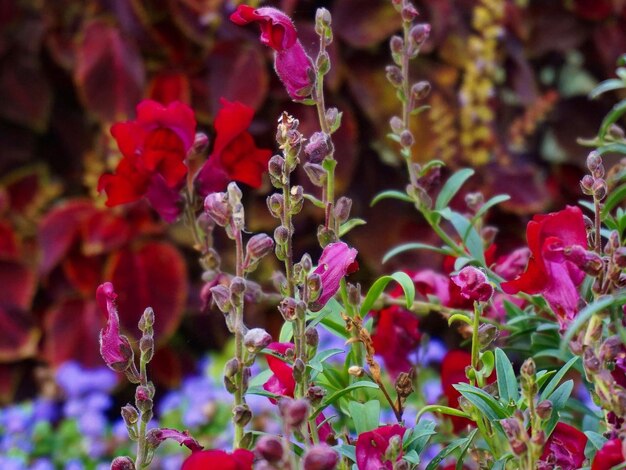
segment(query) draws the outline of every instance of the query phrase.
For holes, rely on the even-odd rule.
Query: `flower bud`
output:
[[[604,270],[604,263],[601,257],[595,252],[585,250],[582,246],[577,245],[574,245],[563,248],[563,254],[565,258],[573,263],[583,271],[588,274],[595,277],[599,275]]]
[[[307,392],[307,397],[309,401],[310,401],[312,405],[316,405],[320,403],[323,398],[326,394],[325,390],[319,386],[310,386]]]
[[[351,305],[358,306],[361,301],[361,288],[360,284],[356,284],[349,283],[347,288],[348,292],[348,300]]]
[[[417,47],[421,46],[428,38],[430,34],[431,30],[431,25],[426,23],[422,23],[414,26],[410,29],[409,35],[414,46]]]
[[[131,427],[137,423],[139,419],[139,413],[137,409],[133,406],[131,404],[127,404],[121,408],[121,415],[123,420],[127,427]]]
[[[325,8],[321,7],[323,8],[318,8],[316,11],[315,21],[316,25],[320,25],[324,27],[330,27],[331,23],[331,15],[329,11]]]
[[[278,309],[281,314],[286,321],[291,321],[295,320],[296,316],[296,309],[297,303],[295,299],[291,298],[285,298],[279,303]]]
[[[317,347],[319,343],[319,334],[317,330],[314,326],[309,326],[305,331],[305,340],[307,345],[313,347]]]
[[[606,197],[607,191],[607,184],[605,180],[601,179],[597,179],[594,183],[593,188],[592,187],[593,191],[594,198],[595,198],[601,201]]]
[[[151,361],[154,355],[154,337],[144,334],[140,340],[139,345],[140,351],[143,359],[147,364]]]
[[[284,204],[284,199],[282,194],[274,193],[267,198],[267,206],[269,211],[273,217],[277,218],[281,218],[283,212]]]
[[[594,150],[589,153],[586,161],[587,167],[592,173],[598,169],[598,167],[602,165],[602,158],[600,154],[598,152]]]
[[[307,253],[305,253],[302,257],[300,263],[302,270],[306,273],[308,273],[312,268],[312,261],[311,256]]]
[[[309,163],[305,163],[303,166],[304,170],[312,184],[319,187],[323,187],[326,183],[327,173],[325,169],[321,165],[317,164]]]
[[[585,369],[587,373],[593,375],[599,372],[601,367],[601,364],[597,356],[596,356],[591,348],[586,348],[583,352],[583,364]]]
[[[465,197],[465,202],[468,208],[474,213],[478,211],[484,204],[484,195],[480,192],[473,192],[471,193],[467,193]]]
[[[149,307],[144,310],[144,312],[138,323],[139,330],[145,333],[149,333],[152,332],[152,328],[155,321],[155,317],[154,312],[152,308]]]
[[[413,380],[411,374],[406,372],[401,372],[395,382],[394,387],[396,391],[398,396],[402,399],[406,399],[414,391],[413,384]]]
[[[274,436],[266,434],[260,437],[256,444],[255,449],[256,453],[261,457],[271,463],[278,462],[283,458],[283,446],[281,440]]]
[[[398,87],[402,86],[403,80],[402,72],[396,65],[390,65],[385,68],[386,74],[387,79],[393,86]]]
[[[413,135],[411,131],[407,129],[404,129],[400,135],[400,144],[404,147],[411,147],[414,143],[414,139]]]
[[[323,225],[319,225],[318,230],[317,236],[319,242],[322,247],[326,247],[328,245],[337,241],[337,236],[333,229],[324,227]]]
[[[232,358],[226,362],[224,369],[224,376],[228,378],[233,378],[238,372],[240,368],[240,363],[238,359],[236,358]]]
[[[401,11],[401,14],[403,21],[408,22],[412,22],[419,14],[415,7],[409,2],[407,2],[403,7]]]
[[[212,218],[215,223],[223,227],[229,223],[232,211],[226,197],[226,193],[215,192],[210,194],[205,198],[204,205],[205,212]]]
[[[305,147],[304,151],[309,163],[318,164],[322,162],[332,151],[332,144],[328,135],[322,132],[315,132],[310,138],[308,143]]]
[[[265,234],[261,233],[253,236],[248,242],[246,246],[246,252],[249,257],[253,259],[260,259],[272,252],[274,246],[274,242],[272,238]]]
[[[238,405],[233,408],[233,419],[234,423],[240,426],[245,426],[249,423],[252,418],[252,413],[250,409],[247,405],[243,404],[242,405]]]
[[[152,405],[153,405],[150,392],[146,387],[140,385],[136,388],[135,397],[135,403],[138,409],[143,413],[144,413],[152,409]]]
[[[232,307],[231,298],[231,294],[230,289],[223,285],[217,285],[210,289],[212,299],[215,303],[220,311],[228,315]]]
[[[307,401],[303,399],[294,400],[287,398],[283,398],[279,403],[279,410],[286,424],[293,427],[300,427],[306,419],[308,415],[309,406]]]
[[[401,118],[397,116],[393,116],[390,120],[390,126],[392,130],[396,135],[400,135],[401,133],[404,129],[404,124]]]
[[[544,400],[539,402],[536,407],[536,411],[537,415],[540,419],[545,420],[549,419],[552,413],[553,407],[551,400]]]
[[[586,174],[588,175],[584,175],[580,182],[581,190],[585,195],[592,195],[593,193],[593,187],[595,180],[592,175]]]
[[[348,372],[351,375],[355,377],[359,377],[363,376],[364,372],[364,370],[362,367],[355,365],[349,367]]]
[[[397,55],[401,54],[403,50],[404,44],[403,40],[400,36],[396,35],[395,35],[391,37],[390,41],[390,45],[391,53]]]
[[[281,155],[275,155],[270,158],[268,165],[268,171],[271,176],[278,179],[280,181],[283,175],[285,160]]]
[[[305,454],[303,460],[303,470],[334,470],[339,462],[339,455],[329,446],[323,444],[319,445],[316,445],[310,448]]]
[[[304,374],[306,370],[306,366],[302,359],[298,358],[294,361],[293,368],[293,376],[296,382],[297,382],[301,381]]]
[[[604,341],[600,348],[600,358],[603,362],[607,362],[614,361],[617,356],[622,350],[622,342],[620,337],[615,335],[608,338]]]
[[[271,335],[261,328],[253,328],[246,333],[244,339],[244,345],[250,353],[256,353],[269,345],[272,341]]]
[[[618,247],[614,252],[612,256],[612,260],[615,265],[619,268],[622,269],[626,268],[626,247]]]
[[[117,457],[112,461],[111,465],[110,470],[135,470],[136,468],[133,462],[130,457],[122,456],[124,457]]]
[[[205,134],[200,132],[195,134],[194,141],[192,147],[190,151],[191,154],[200,155],[206,153],[210,142],[209,137]]]
[[[322,280],[320,275],[316,273],[309,274],[307,281],[307,285],[309,292],[309,302],[313,302],[317,300],[322,290]]]
[[[335,217],[340,224],[348,220],[350,215],[350,211],[352,206],[352,200],[342,195],[336,202],[334,210],[335,214]]]
[[[416,100],[422,100],[428,96],[431,90],[431,86],[429,82],[425,81],[421,81],[412,85],[411,90],[411,95],[412,99]]]
[[[277,244],[282,245],[286,243],[289,237],[289,233],[288,229],[284,226],[281,225],[276,228],[274,232],[274,238]]]
[[[478,332],[478,339],[481,351],[485,349],[491,345],[497,338],[499,334],[499,329],[494,325],[485,323],[480,325]]]
[[[295,215],[299,213],[302,209],[304,201],[304,191],[302,186],[297,185],[290,188],[291,201],[291,205],[290,214]]]
[[[536,373],[536,366],[533,359],[528,357],[522,365],[520,369],[520,373],[527,378],[534,378]]]
[[[336,107],[331,107],[326,110],[325,117],[326,122],[328,126],[331,130],[331,133],[338,128],[341,122],[342,113],[340,113]]]

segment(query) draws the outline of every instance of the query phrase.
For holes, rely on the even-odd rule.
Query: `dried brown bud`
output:
[[[590,374],[595,374],[599,372],[601,367],[601,364],[597,356],[596,356],[591,348],[586,348],[583,353],[583,363],[586,371]]]
[[[413,385],[413,381],[410,373],[403,372],[398,375],[395,384],[395,389],[397,393],[400,398],[407,398],[414,390]]]
[[[291,298],[285,298],[279,303],[278,309],[281,314],[286,321],[291,321],[295,320],[296,316],[296,309],[297,303],[295,299]]]
[[[307,392],[307,397],[312,405],[316,405],[320,403],[323,398],[326,394],[325,390],[319,386],[310,386]]]

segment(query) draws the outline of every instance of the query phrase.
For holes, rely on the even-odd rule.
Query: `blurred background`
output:
[[[156,310],[156,336],[159,346],[151,374],[161,390],[177,388],[207,350],[221,350],[228,338],[221,313],[206,308],[201,301],[201,270],[184,226],[164,224],[144,202],[108,210],[96,188],[99,175],[114,168],[120,157],[108,131],[113,122],[134,118],[134,106],[142,99],[185,102],[195,110],[201,131],[212,137],[212,122],[221,97],[242,102],[257,110],[251,130],[259,147],[276,149],[273,139],[277,117],[285,109],[300,120],[300,129],[307,136],[318,129],[315,109],[291,102],[272,69],[272,51],[259,43],[257,27],[240,28],[227,21],[238,2],[219,0],[0,0],[0,405],[38,396],[58,399],[61,393],[57,379],[59,368],[71,360],[86,368],[102,365],[96,341],[104,320],[93,302],[97,284],[111,279],[118,291],[123,327],[136,338],[136,322],[148,304]],[[617,58],[626,51],[626,0],[415,0],[423,21],[432,24],[432,34],[412,68],[413,81],[428,80],[433,88],[425,103],[431,108],[414,119],[415,161],[445,160],[449,171],[468,165],[477,170],[467,187],[490,196],[506,192],[512,198],[493,211],[491,222],[501,229],[494,240],[501,254],[523,244],[526,221],[534,214],[577,202],[587,149],[576,140],[595,136],[602,118],[619,97],[611,92],[592,102],[587,95],[600,81],[614,76]],[[269,2],[294,18],[302,42],[313,57],[318,49],[313,24],[317,7],[325,6],[332,14],[335,39],[329,50],[333,67],[327,78],[327,103],[343,112],[343,123],[335,138],[340,193],[354,199],[352,214],[368,221],[351,232],[347,240],[359,250],[360,271],[354,278],[367,286],[378,274],[396,269],[441,268],[441,260],[415,251],[381,265],[382,255],[404,241],[436,241],[411,206],[390,199],[370,208],[371,197],[383,189],[404,189],[407,175],[395,144],[387,138],[389,120],[400,108],[385,75],[385,66],[391,63],[388,40],[400,27],[400,19],[388,0],[284,1]],[[267,180],[259,191],[245,190],[249,230],[272,233],[276,222],[265,211],[265,197],[271,188]],[[309,250],[315,260],[319,254],[314,233],[322,215],[308,203],[297,221],[296,257]],[[250,305],[248,325],[264,325],[275,333],[282,320],[274,305]],[[271,272],[278,266],[269,261],[256,274],[258,282],[271,291]],[[229,241],[217,238],[216,245],[230,251]],[[118,390],[117,399],[124,402],[128,391]],[[224,254],[223,267],[228,271],[230,258]]]

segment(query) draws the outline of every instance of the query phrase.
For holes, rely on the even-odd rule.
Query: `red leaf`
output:
[[[12,362],[32,357],[36,354],[40,333],[36,326],[35,319],[30,311],[16,307],[10,307],[0,304],[0,362]]]
[[[104,364],[99,352],[99,333],[105,324],[105,320],[97,306],[94,291],[93,300],[81,299],[67,299],[56,305],[46,312],[44,322],[45,339],[44,344],[44,356],[55,367],[71,359],[76,360],[88,367],[102,366]]]
[[[214,116],[220,107],[220,98],[225,98],[230,101],[238,101],[257,110],[264,100],[268,90],[269,78],[264,58],[258,47],[242,41],[235,42],[223,42],[218,44],[209,58],[209,67],[211,71],[209,81],[209,87],[211,94],[212,112]]]
[[[72,200],[72,201],[59,205],[47,214],[40,223],[39,228],[39,241],[42,251],[42,257],[40,265],[40,272],[47,275],[63,258],[67,254],[79,233],[81,225],[87,216],[94,212],[95,209],[90,201],[84,200]]]
[[[18,241],[13,230],[11,226],[3,222],[0,222],[0,258],[4,259],[15,260],[19,257],[19,246]]]
[[[334,28],[339,37],[351,45],[358,48],[365,48],[373,46],[386,39],[392,34],[401,28],[401,18],[389,1],[381,0],[374,0],[366,2],[359,0],[343,0],[335,3],[332,13]]]
[[[82,243],[81,251],[86,256],[94,256],[108,253],[121,246],[127,242],[130,236],[130,228],[129,223],[109,210],[98,210],[89,216],[82,225],[81,229]]]
[[[137,249],[124,249],[112,255],[105,271],[104,279],[112,282],[118,295],[118,305],[121,322],[126,331],[136,334],[138,322],[146,307],[152,307],[156,315],[155,330],[155,339],[159,342],[165,342],[179,325],[187,298],[188,284],[184,260],[178,250],[168,243],[160,242],[149,242]]]
[[[0,261],[0,300],[0,305],[4,305],[28,310],[30,308],[32,299],[36,288],[37,279],[33,271],[20,263],[11,261]]]
[[[78,250],[72,250],[72,254],[65,259],[62,263],[63,271],[67,279],[75,289],[87,297],[91,297],[96,290],[101,281],[101,277],[104,261],[102,256],[94,256],[86,257],[76,251]]]
[[[101,120],[110,122],[133,114],[135,106],[140,100],[142,96],[145,77],[142,59],[138,50],[133,42],[126,40],[118,29],[102,20],[93,20],[85,24],[78,46],[75,74],[74,78],[80,91],[81,96],[87,107],[97,115]]]

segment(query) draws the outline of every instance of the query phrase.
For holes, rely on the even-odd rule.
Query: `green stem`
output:
[[[477,375],[479,368],[479,358],[480,348],[478,334],[479,329],[480,325],[481,309],[480,303],[475,301],[474,304],[474,314],[472,328],[471,360],[471,365]],[[471,380],[471,384],[474,385],[473,380]]]
[[[146,433],[147,423],[141,415],[140,420],[138,434],[138,449],[135,464],[136,469],[140,470],[145,467],[146,451]],[[140,368],[139,375],[141,386],[147,387],[147,365],[145,360],[142,356],[140,359]]]
[[[235,317],[235,357],[238,359],[239,369],[235,377],[236,389],[234,395],[234,403],[233,408],[238,406],[244,404],[244,353],[243,342],[244,336],[243,327],[243,301],[237,305],[234,311]],[[234,230],[236,250],[236,276],[244,278],[244,271],[243,267],[244,259],[244,250],[241,230],[233,227]],[[235,449],[240,447],[244,434],[244,426],[234,420],[234,437],[233,446]]]

